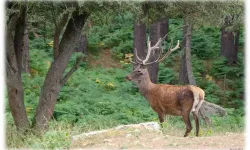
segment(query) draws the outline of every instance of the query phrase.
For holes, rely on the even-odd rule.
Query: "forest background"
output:
[[[75,134],[112,127],[122,124],[138,123],[148,121],[157,121],[157,117],[143,97],[139,94],[137,89],[132,83],[125,81],[124,76],[132,70],[132,66],[127,59],[133,51],[135,20],[137,21],[135,15],[142,6],[138,6],[128,11],[129,5],[123,10],[113,10],[109,12],[103,17],[103,11],[98,11],[102,8],[107,8],[117,4],[106,4],[98,3],[97,6],[88,5],[94,9],[88,11],[84,5],[79,8],[84,13],[92,13],[86,21],[82,32],[88,40],[87,44],[88,56],[83,57],[81,52],[74,52],[70,58],[66,71],[70,71],[73,66],[80,65],[79,69],[62,85],[59,95],[56,98],[56,103],[51,120],[48,123],[49,128],[43,136],[38,136],[31,131],[22,136],[18,136],[20,131],[16,131],[16,125],[11,114],[11,109],[8,105],[8,97],[5,98],[6,138],[7,142],[7,146],[14,147],[47,148],[67,148],[70,143],[70,137]],[[217,22],[219,18],[210,18],[214,24],[207,23],[204,18],[197,23],[191,22],[196,19],[195,16],[197,9],[187,15],[185,10],[180,14],[168,19],[169,31],[175,30],[168,37],[167,44],[172,38],[174,41],[183,39],[183,30],[178,28],[184,25],[185,16],[193,26],[192,35],[191,59],[193,76],[196,84],[204,89],[206,93],[206,100],[213,103],[220,105],[227,109],[229,115],[223,118],[212,116],[213,128],[206,128],[203,123],[203,136],[209,136],[221,132],[240,132],[244,131],[245,122],[244,119],[245,114],[244,109],[244,48],[245,30],[242,22],[237,22],[240,20],[233,20],[232,24],[224,26],[225,21]],[[50,4],[44,3],[39,5],[30,3],[30,7],[34,9],[27,13],[29,62],[29,69],[21,73],[24,96],[25,111],[27,115],[28,122],[34,121],[41,90],[47,73],[55,56],[55,22],[61,20],[68,13],[67,21],[70,20],[70,15],[74,13],[74,7],[58,9],[59,16],[58,20],[54,21],[53,15],[49,14],[53,9]],[[178,50],[159,66],[157,83],[180,84],[180,68],[183,57],[183,50]],[[222,45],[220,37],[223,27],[227,28],[227,32],[232,32],[233,38],[237,38],[235,33],[239,33],[237,47],[236,60],[231,61],[227,58],[221,57]],[[154,4],[143,14],[146,19],[141,21],[145,24],[146,35],[150,35],[150,25],[158,22],[159,15],[156,10],[162,8]],[[166,131],[173,127],[178,130],[185,127],[180,117],[169,117],[169,121],[166,125]],[[177,4],[181,9],[185,8],[185,4]],[[111,64],[104,65],[107,59],[111,61]],[[33,123],[37,130],[42,127]],[[223,15],[230,13],[228,12],[217,12]],[[80,59],[85,61],[78,64]],[[242,11],[232,12],[232,14],[241,12]],[[20,128],[24,127],[22,122]],[[237,40],[233,39],[234,44]],[[64,31],[66,27],[61,30]]]

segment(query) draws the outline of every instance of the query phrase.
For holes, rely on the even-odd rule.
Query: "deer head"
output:
[[[140,81],[149,79],[149,75],[146,67],[140,64],[138,64],[135,68],[132,73],[131,73],[125,77],[127,80],[132,81],[136,83],[140,83]]]
[[[162,61],[168,57],[170,53],[171,53],[177,49],[179,48],[179,39],[177,43],[177,44],[173,49],[172,46],[172,42],[171,40],[170,46],[167,53],[163,54],[162,41],[164,39],[160,38],[156,44],[152,47],[151,46],[151,42],[148,40],[147,44],[148,46],[147,54],[145,59],[143,61],[142,59],[138,57],[137,51],[135,48],[135,62],[134,62],[131,60],[130,59],[131,63],[136,64],[136,66],[132,73],[131,73],[128,75],[126,77],[127,80],[132,81],[137,83],[143,80],[149,79],[149,75],[146,66],[147,66],[154,63],[158,63]],[[150,55],[155,54],[155,50],[160,50],[160,54],[159,55],[157,59],[156,57],[156,60],[149,62],[148,61],[150,57]]]

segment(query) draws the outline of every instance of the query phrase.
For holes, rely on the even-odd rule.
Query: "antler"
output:
[[[133,62],[131,59],[130,61],[135,64],[148,65],[155,63],[158,63],[162,61],[168,57],[170,53],[171,53],[177,49],[179,48],[179,39],[177,43],[177,44],[173,49],[172,47],[173,43],[171,39],[171,41],[170,46],[167,53],[165,54],[163,54],[163,49],[161,44],[162,42],[162,38],[160,38],[156,44],[152,47],[151,46],[151,41],[148,40],[147,45],[148,43],[148,50],[146,58],[144,60],[140,59],[137,53],[137,49],[135,47],[135,57],[136,55],[135,61],[137,62]],[[154,61],[150,62],[147,62],[149,59],[152,51],[159,49],[160,51],[159,57]],[[137,61],[139,60],[140,62]]]
[[[150,57],[152,51],[156,49],[162,48],[161,44],[162,42],[162,38],[160,38],[156,44],[152,47],[151,46],[151,40],[150,42],[148,38],[148,43],[147,41],[148,45],[148,50],[147,55],[145,59],[144,61],[143,59],[143,64],[146,65],[146,63]]]
[[[163,55],[159,61],[156,62],[160,62],[167,58],[169,55],[171,53],[179,48],[179,39],[177,42],[177,46],[176,44],[175,48],[172,49],[172,39],[170,45],[170,46],[167,53]],[[159,58],[160,58],[160,57],[159,56]]]

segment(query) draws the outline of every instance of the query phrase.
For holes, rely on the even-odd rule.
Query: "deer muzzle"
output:
[[[127,80],[131,81],[131,77],[128,75],[124,78]]]

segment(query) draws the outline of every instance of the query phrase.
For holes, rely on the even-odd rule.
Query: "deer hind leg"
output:
[[[196,107],[199,103],[199,94],[194,94],[194,100],[193,105],[191,111],[194,112],[197,108]]]
[[[199,127],[200,129],[199,124],[198,112],[201,106],[204,101],[205,100],[201,100],[201,102],[200,100],[196,107],[195,111],[193,112],[193,116],[195,121],[196,129],[196,136],[200,135],[199,134]]]
[[[199,101],[195,109],[195,111],[198,115],[198,112],[201,106],[204,101],[204,99],[203,99]]]
[[[186,127],[186,131],[184,135],[184,137],[187,137],[191,131],[192,129],[191,120],[190,122],[189,112],[183,112],[182,115],[182,117],[185,123]]]
[[[199,132],[199,127],[200,129],[199,125],[198,112],[199,111],[195,111],[194,113],[193,111],[193,116],[195,121],[196,129],[196,135],[198,138]]]

